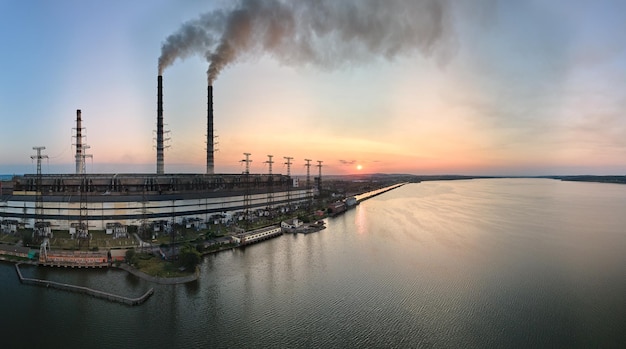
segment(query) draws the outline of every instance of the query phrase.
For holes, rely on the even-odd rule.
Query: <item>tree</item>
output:
[[[32,233],[26,231],[22,233],[22,245],[24,246],[28,246],[32,244],[33,242]]]
[[[196,247],[195,247],[198,252],[201,253],[205,250],[204,245],[205,244],[201,242],[197,244]]]
[[[134,256],[135,256],[135,249],[133,248],[129,249],[128,248],[125,254],[125,259],[128,264],[131,264],[132,261]]]
[[[190,244],[186,244],[181,247],[179,254],[179,260],[182,266],[188,269],[194,270],[201,260],[201,254]]]

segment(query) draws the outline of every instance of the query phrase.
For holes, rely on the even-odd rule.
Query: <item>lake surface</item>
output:
[[[544,179],[483,179],[479,180],[426,182],[406,185],[361,203],[357,208],[327,220],[327,229],[308,235],[286,235],[242,249],[206,256],[201,266],[201,279],[193,284],[171,286],[151,284],[119,270],[71,270],[22,267],[25,276],[69,282],[136,298],[152,286],[156,293],[142,306],[130,307],[78,294],[20,284],[12,264],[0,263],[0,327],[5,348],[44,346],[71,348],[102,347],[162,348],[167,347],[207,348],[228,347],[335,348],[359,347],[438,348],[497,347],[505,348],[552,347],[626,347],[626,185],[568,182]]]

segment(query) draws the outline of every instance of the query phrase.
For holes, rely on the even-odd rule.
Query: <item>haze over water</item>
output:
[[[70,282],[136,297],[152,286],[156,294],[142,306],[132,308],[85,296],[19,284],[11,264],[0,264],[3,329],[12,348],[22,343],[70,347],[100,346],[165,347],[315,347],[334,348],[357,347],[624,347],[626,340],[626,185],[567,182],[543,179],[492,179],[484,180],[426,182],[410,184],[365,201],[355,209],[327,221],[328,229],[309,235],[287,235],[242,249],[209,256],[203,261],[199,283],[174,286],[153,285],[116,270],[94,271],[23,268],[26,275]]]

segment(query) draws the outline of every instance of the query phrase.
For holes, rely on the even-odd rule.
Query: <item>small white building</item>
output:
[[[51,222],[47,222],[43,221],[45,222],[36,222],[34,226],[33,236],[43,237],[47,237],[52,238],[53,234],[51,228]]]
[[[154,233],[158,233],[163,232],[167,233],[170,229],[171,225],[169,221],[165,220],[158,220],[160,221],[156,221],[152,222],[152,229]]]
[[[232,238],[233,242],[243,245],[249,244],[268,239],[282,234],[282,229],[278,226],[271,226],[269,227],[262,228],[249,232],[241,233],[233,236]]]
[[[203,223],[202,219],[198,218],[191,218],[185,220],[185,225],[187,229],[189,229],[193,228],[197,230],[200,229],[203,224]]]
[[[76,238],[78,236],[76,235],[79,231],[83,234],[87,234],[88,232],[88,226],[84,223],[82,223],[82,230],[81,227],[81,223],[75,222],[71,222],[70,225],[69,229],[69,233],[72,239]]]
[[[9,234],[13,234],[17,233],[18,224],[18,220],[3,220],[0,224],[0,229],[2,233]]]
[[[111,223],[106,223],[106,234],[109,235],[113,235],[113,238],[128,238],[127,228],[128,227],[118,222],[115,222]]]
[[[345,204],[349,207],[351,207],[357,205],[358,203],[357,199],[353,196],[352,196],[345,199]]]
[[[289,230],[296,229],[302,226],[303,224],[303,222],[296,218],[292,218],[294,219],[291,221],[282,221],[281,224],[281,228],[287,229]]]
[[[228,212],[224,212],[222,213],[213,215],[209,218],[211,222],[212,220],[213,224],[225,224],[232,223],[233,219],[233,214]]]

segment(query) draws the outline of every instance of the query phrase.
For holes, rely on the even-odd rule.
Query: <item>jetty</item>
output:
[[[139,297],[135,298],[131,298],[93,289],[86,287],[51,281],[23,277],[19,265],[20,263],[15,264],[16,271],[21,283],[26,284],[46,287],[50,287],[61,290],[78,293],[86,294],[94,297],[132,306],[143,304],[154,292],[153,288],[150,288],[146,293]]]
[[[402,186],[408,184],[408,182],[402,182],[404,183],[400,183],[389,186],[379,189],[371,191],[357,195],[355,195],[355,197],[358,203],[371,198],[379,195]]]

